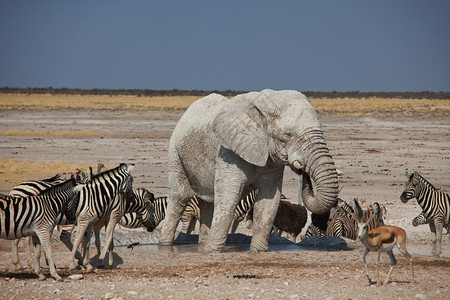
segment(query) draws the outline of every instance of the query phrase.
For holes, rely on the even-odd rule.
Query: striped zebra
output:
[[[196,221],[200,219],[200,210],[198,200],[196,196],[193,196],[189,201],[184,212],[181,219],[182,225],[181,232],[189,234],[194,230]],[[239,201],[233,214],[233,218],[232,225],[229,232],[234,234],[239,224],[249,214],[247,213],[252,213],[251,209],[252,209],[256,198],[257,192],[253,191],[244,198]],[[250,217],[249,218],[248,222],[251,222]]]
[[[19,184],[12,188],[8,195],[16,197],[24,197],[35,196],[39,194],[45,190],[53,186],[63,182],[60,174],[56,174],[56,175],[50,178],[46,179],[29,181],[23,182]],[[21,239],[16,239],[12,241],[12,262],[15,266],[16,269],[24,268],[23,267],[20,262],[18,252],[18,245]],[[34,270],[34,263],[33,259],[31,255],[32,243],[31,237],[27,237],[27,252],[26,250],[28,265]],[[65,215],[61,214],[58,219]]]
[[[4,195],[0,195],[0,237],[4,239],[14,239],[32,236],[35,253],[34,264],[34,269],[40,280],[44,280],[45,278],[40,269],[40,248],[42,244],[45,255],[49,265],[51,276],[58,281],[62,281],[62,278],[57,274],[53,259],[53,256],[50,243],[50,237],[54,229],[58,217],[83,186],[76,186],[76,182],[74,178],[49,188],[42,193],[36,196],[22,197],[16,197]]]
[[[306,232],[304,238],[306,238],[314,236],[319,237],[324,237],[326,233],[317,226],[312,223],[310,223]]]
[[[447,193],[440,191],[419,174],[415,172],[410,175],[406,174],[409,178],[405,184],[405,188],[400,197],[401,201],[405,203],[412,198],[416,198],[419,205],[421,206],[423,215],[427,219],[432,235],[432,241],[433,245],[432,250],[432,255],[439,256],[442,252],[441,239],[442,241],[442,232],[444,227],[448,227],[450,222],[450,197]]]
[[[137,220],[142,226],[147,228],[148,231],[153,231],[156,226],[155,225],[153,216],[154,212],[154,194],[143,188],[132,189],[132,195],[128,195],[124,193],[119,193],[114,200],[118,205],[113,204],[110,206],[115,208],[110,212],[108,218],[102,218],[101,222],[96,223],[93,228],[95,236],[95,243],[101,264],[106,255],[100,252],[100,231],[102,227],[106,226],[106,232],[104,250],[109,252],[109,266],[113,266],[113,248],[114,250],[113,237],[114,229],[116,225],[122,218],[126,214],[135,214]]]
[[[166,196],[162,197],[158,197],[153,200],[153,218],[152,222],[154,223],[155,229],[159,224],[164,218],[165,216],[165,211],[167,207],[167,197]],[[119,220],[119,225],[132,229],[144,227],[144,225],[136,213],[127,213]]]
[[[335,212],[335,213],[328,224],[325,234],[326,237],[345,237],[353,240],[357,240],[358,228],[357,219],[354,213],[350,213],[346,211]],[[383,216],[386,210],[384,206],[382,209],[376,201],[373,205],[374,208],[363,211],[357,200],[358,199],[354,199],[355,209],[356,214],[360,217],[357,218],[363,222],[369,221],[368,226],[369,230],[384,225]]]
[[[104,218],[108,218],[110,213],[114,208],[113,204],[117,206],[119,202],[114,200],[120,191],[128,194],[132,192],[132,180],[131,173],[134,169],[134,165],[128,166],[122,162],[118,167],[94,175],[91,181],[86,184],[80,192],[79,197],[78,204],[75,215],[76,215],[75,241],[67,264],[70,269],[76,269],[76,264],[74,260],[78,248],[83,240],[83,251],[84,261],[81,263],[89,269],[93,269],[89,262],[89,251],[88,242],[92,233],[93,226]],[[99,260],[103,260],[108,247],[105,247]],[[107,228],[113,225],[108,224]],[[83,238],[86,232],[86,238]]]

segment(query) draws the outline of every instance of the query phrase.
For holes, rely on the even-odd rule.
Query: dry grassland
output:
[[[35,162],[35,163],[24,161],[13,160],[9,160],[4,158],[0,158],[0,181],[7,183],[18,183],[31,178],[44,179],[39,177],[40,174],[54,174],[58,173],[63,174],[68,174],[65,172],[71,172],[76,173],[78,169],[86,171],[89,166],[84,164],[71,164],[64,162]],[[69,177],[69,175],[63,177]]]
[[[61,95],[36,95],[2,94],[0,97],[0,110],[20,109],[43,110],[77,109],[100,110],[128,110],[135,111],[150,110],[160,112],[182,112],[200,97],[193,96],[169,96],[147,97],[125,96],[83,96]],[[372,98],[362,99],[347,98],[333,99],[321,98],[319,99],[311,98],[311,103],[318,112],[338,114],[338,115],[367,116],[372,115],[376,112],[402,114],[408,114],[410,113],[437,116],[450,116],[450,99],[441,100],[415,99]]]

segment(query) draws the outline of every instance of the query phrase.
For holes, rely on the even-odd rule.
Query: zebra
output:
[[[26,197],[16,197],[4,195],[0,195],[0,237],[4,239],[15,239],[28,236],[32,236],[35,253],[34,269],[40,281],[46,279],[40,269],[40,248],[42,244],[45,255],[49,265],[51,276],[58,281],[62,281],[62,278],[57,274],[53,259],[53,256],[50,243],[50,237],[53,231],[58,217],[68,204],[84,186],[78,186],[74,178],[72,178],[64,182],[49,188],[39,195]]]
[[[233,218],[232,225],[230,229],[230,233],[235,233],[238,226],[241,221],[248,216],[247,221],[247,226],[250,227],[251,226],[252,210],[256,197],[257,193],[256,191],[252,191],[244,198],[239,201],[237,205],[233,214]],[[192,232],[195,227],[195,222],[200,219],[200,210],[197,196],[193,196],[189,201],[183,214],[181,219],[182,225],[181,232],[189,234]]]
[[[114,246],[113,241],[113,235],[115,226],[125,214],[134,213],[136,218],[142,226],[146,227],[149,232],[153,231],[156,226],[155,225],[153,216],[154,210],[154,194],[143,188],[132,189],[132,195],[128,195],[124,193],[119,193],[114,200],[118,202],[118,205],[110,205],[115,208],[110,213],[108,218],[104,218],[99,222],[94,225],[95,243],[101,262],[104,258],[106,253],[104,254],[100,252],[100,236],[99,238],[100,229],[104,226],[106,227],[106,231],[104,251],[109,250],[109,265],[113,267],[113,250]]]
[[[131,173],[134,168],[134,164],[129,166],[122,162],[118,167],[93,175],[91,182],[87,183],[80,192],[78,203],[75,215],[76,215],[75,241],[67,264],[70,269],[75,269],[76,265],[74,259],[78,248],[83,240],[83,250],[84,260],[82,264],[91,270],[92,266],[88,263],[89,257],[89,251],[88,242],[92,233],[92,228],[97,222],[101,222],[103,218],[108,218],[110,213],[114,208],[112,204],[119,205],[119,202],[114,200],[118,193],[121,192],[128,194],[132,192],[132,180]],[[102,260],[106,254],[107,247],[105,247],[99,259]],[[107,229],[113,224],[107,224]],[[83,238],[86,232],[86,238]]]
[[[432,255],[439,256],[442,252],[441,239],[442,241],[442,232],[444,227],[448,227],[450,222],[450,195],[442,191],[440,191],[436,188],[417,172],[415,172],[409,175],[406,172],[408,179],[405,184],[405,188],[400,197],[401,201],[405,203],[412,198],[416,198],[419,205],[421,206],[423,215],[427,219],[432,235]]]
[[[23,182],[19,184],[12,188],[8,195],[16,197],[25,197],[34,196],[39,194],[45,190],[53,186],[63,182],[61,174],[57,174],[52,177],[47,179],[28,181]],[[12,262],[17,270],[23,268],[20,262],[18,252],[18,245],[21,239],[16,239],[12,241]],[[30,237],[27,237],[27,257],[28,265],[34,270],[34,263],[31,254],[32,245],[32,241]],[[60,219],[65,215],[61,214],[58,218],[58,220]]]
[[[327,226],[325,234],[326,237],[345,237],[353,240],[357,239],[358,230],[357,223],[357,219],[354,213],[348,212],[344,210],[343,211],[335,212]],[[376,201],[373,205],[373,208],[363,211],[357,199],[354,199],[356,213],[361,216],[358,218],[363,222],[370,220],[368,224],[369,230],[381,226],[385,225],[383,220],[383,216],[386,211],[385,207],[381,208],[379,204]]]

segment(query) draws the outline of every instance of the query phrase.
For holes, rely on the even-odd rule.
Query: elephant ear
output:
[[[251,99],[251,95],[247,94],[245,98],[238,96],[226,102],[218,112],[214,118],[212,124],[212,129],[214,133],[223,147],[230,149],[246,161],[257,166],[265,166],[269,155],[268,143],[269,139],[266,128],[266,118],[263,112],[252,103]]]

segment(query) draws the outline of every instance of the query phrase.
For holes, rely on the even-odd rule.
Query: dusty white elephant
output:
[[[323,137],[323,133],[317,115],[306,96],[296,91],[287,90],[283,91],[265,90],[238,95],[230,100],[218,94],[211,94],[193,103],[186,111],[177,124],[170,139],[168,163],[169,191],[169,202],[161,236],[161,245],[172,245],[176,228],[190,197],[196,195],[204,201],[199,201],[201,213],[199,240],[200,247],[207,252],[223,251],[236,204],[252,190],[259,190],[254,209],[253,235],[250,247],[250,251],[266,251],[268,247],[268,239],[280,200],[284,167],[289,166],[298,174],[303,175],[301,196],[304,204],[311,212],[322,214],[328,211],[335,205],[338,194],[338,178],[335,166]]]

